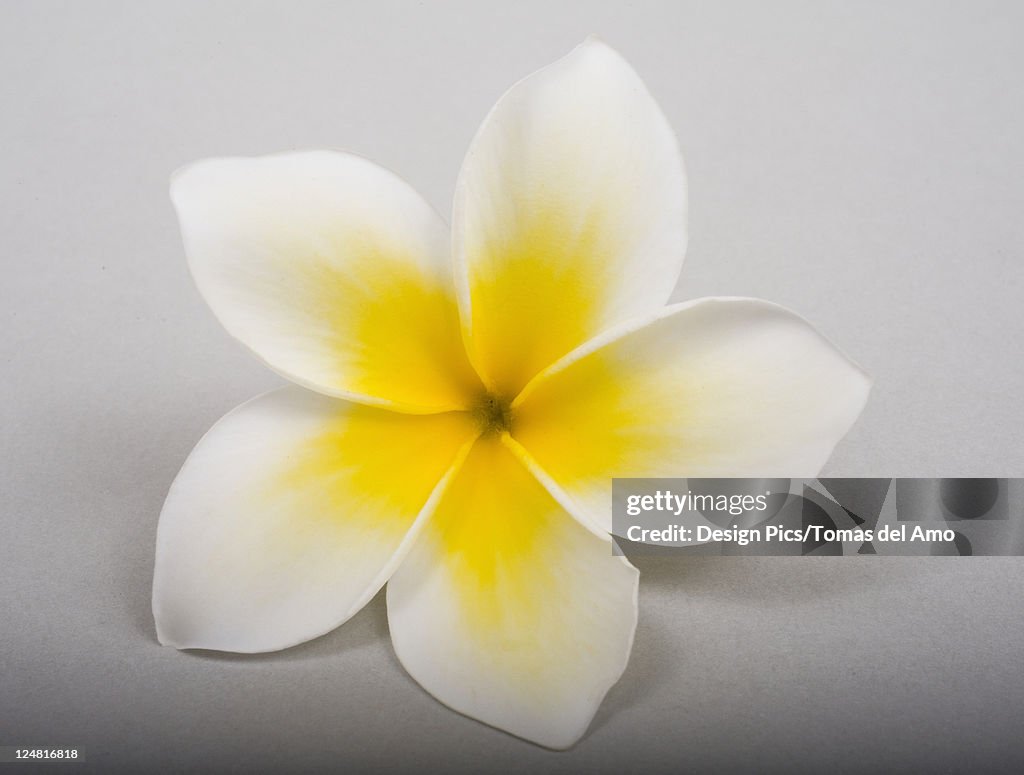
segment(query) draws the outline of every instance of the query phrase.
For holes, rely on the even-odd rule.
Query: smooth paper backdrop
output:
[[[169,483],[195,442],[226,410],[281,382],[223,333],[191,285],[166,187],[171,170],[200,157],[325,146],[351,149],[404,175],[444,214],[467,143],[488,109],[509,84],[566,53],[589,33],[601,34],[636,66],[670,119],[686,155],[690,184],[690,250],[676,299],[718,294],[760,296],[797,309],[869,371],[877,381],[866,411],[823,472],[838,476],[1024,476],[1020,399],[1022,395],[1024,104],[1020,96],[1022,5],[1018,3],[355,2],[6,2],[0,3],[2,277],[0,295],[0,744],[81,746],[88,761],[78,771],[272,771],[395,770],[594,772],[758,769],[762,771],[1021,770],[1020,712],[1024,698],[1024,566],[1019,559],[641,558],[641,618],[632,661],[582,742],[569,753],[553,754],[456,715],[436,703],[402,672],[389,645],[382,597],[335,633],[290,651],[252,658],[180,653],[156,645],[149,603],[156,519]]]

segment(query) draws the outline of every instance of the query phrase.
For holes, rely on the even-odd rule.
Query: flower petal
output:
[[[703,299],[666,308],[649,322],[607,333],[554,366],[528,386],[514,403],[513,435],[545,473],[563,489],[586,522],[611,530],[611,477],[815,477],[836,445],[860,414],[870,389],[870,379],[801,317],[779,306],[754,299]]]
[[[197,444],[170,489],[159,523],[152,604],[160,642],[178,647],[257,652],[284,648],[323,634],[345,621],[381,588],[415,536],[415,527],[433,508],[432,493],[476,432],[473,422],[463,414],[405,415],[339,401],[292,386],[258,397],[229,413]]]
[[[610,544],[581,527],[524,468],[498,436],[488,435],[476,442],[411,552],[387,585],[388,616],[395,650],[404,667],[431,695],[460,712],[547,747],[566,748],[582,736],[607,690],[620,677],[628,658],[637,619],[637,572],[626,560],[612,555]]]
[[[472,143],[457,183],[453,221],[453,237],[459,298],[472,359],[491,390],[512,398],[535,373],[616,322],[657,309],[667,301],[681,269],[686,240],[686,188],[682,160],[671,127],[639,78],[619,54],[592,38],[563,58],[513,86],[490,112]]]
[[[253,158],[226,158],[201,161],[174,174],[171,192],[179,217],[190,268],[201,292],[226,329],[284,376],[320,392],[405,411],[424,412],[466,407],[481,386],[466,359],[452,287],[447,230],[441,218],[402,179],[362,158],[333,151],[308,151]]]

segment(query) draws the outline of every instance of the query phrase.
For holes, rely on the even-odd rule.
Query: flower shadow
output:
[[[640,570],[639,616],[633,647],[628,664],[621,678],[609,691],[583,739],[589,738],[604,728],[613,718],[642,703],[662,682],[666,671],[685,668],[681,664],[677,646],[671,636],[669,627],[655,615],[645,609],[645,598],[655,587],[675,589],[681,593],[691,587],[700,571],[700,567],[690,562],[680,562],[678,558],[663,557],[629,556],[630,561]]]
[[[749,609],[762,615],[792,618],[795,610],[815,610],[824,602],[856,606],[856,599],[871,590],[892,589],[895,596],[909,583],[921,584],[922,577],[943,575],[943,565],[922,557],[900,563],[874,556],[856,557],[734,557],[661,554],[628,556],[640,572],[639,618],[632,654],[621,679],[609,692],[584,739],[602,731],[607,724],[665,690],[665,676],[700,672],[707,656],[679,631],[679,617],[700,621],[710,609]],[[843,572],[836,572],[839,563]]]

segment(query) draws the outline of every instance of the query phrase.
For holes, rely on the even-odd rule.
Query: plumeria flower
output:
[[[611,477],[814,476],[863,408],[869,379],[804,320],[784,308],[758,300],[714,297],[664,307],[679,275],[686,242],[686,188],[682,160],[669,124],[637,75],[614,50],[590,39],[561,60],[516,84],[499,100],[474,138],[458,179],[451,229],[405,182],[360,157],[328,150],[200,161],[173,176],[172,191],[190,267],[200,291],[226,329],[293,385],[255,398],[222,418],[195,447],[170,489],[158,526],[153,604],[159,640],[176,648],[260,652],[286,648],[329,632],[358,612],[386,582],[390,636],[402,665],[430,694],[457,711],[547,747],[567,748],[582,736],[606,692],[625,670],[637,619],[637,570],[611,550]]]

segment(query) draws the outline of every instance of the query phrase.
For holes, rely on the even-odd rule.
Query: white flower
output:
[[[597,707],[627,663],[637,618],[637,571],[609,548],[611,476],[814,476],[856,418],[870,389],[867,377],[799,316],[757,299],[707,299],[664,307],[680,271],[686,241],[684,172],[672,130],[636,74],[616,52],[594,39],[514,86],[495,106],[472,143],[458,181],[451,234],[442,220],[403,180],[361,158],[330,150],[202,161],[175,175],[171,189],[196,285],[226,328],[275,370],[299,385],[261,395],[228,414],[198,443],[171,488],[159,524],[153,604],[160,641],[178,647],[254,652],[282,649],[331,631],[354,614],[386,583],[391,640],[404,667],[428,692],[462,713],[546,746],[566,748],[584,733]]]

